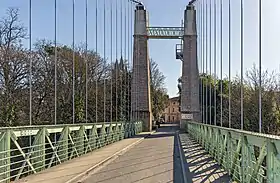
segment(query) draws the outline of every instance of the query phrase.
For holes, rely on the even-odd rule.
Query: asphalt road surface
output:
[[[141,183],[183,183],[183,179],[179,153],[177,141],[176,131],[180,128],[176,125],[172,124],[165,124],[155,133],[146,138],[140,143],[135,146],[119,157],[98,171],[90,175],[85,179],[80,182],[82,183]]]

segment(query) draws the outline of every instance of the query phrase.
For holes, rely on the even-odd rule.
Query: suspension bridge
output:
[[[233,19],[232,0],[194,0],[185,4],[182,24],[175,27],[163,27],[150,25],[148,9],[139,1],[114,0],[76,1],[67,0],[63,1],[52,0],[51,16],[52,24],[47,30],[32,28],[36,18],[32,12],[49,13],[42,9],[43,4],[30,0],[24,2],[28,13],[28,27],[22,26],[19,20],[20,9],[7,7],[6,13],[0,24],[0,123],[0,183],[21,182],[81,183],[102,182],[225,182],[264,182],[276,183],[280,182],[280,139],[278,129],[280,98],[278,88],[267,86],[268,80],[263,79],[262,66],[262,1],[259,0],[254,10],[259,15],[254,18],[258,24],[258,61],[259,66],[251,76],[255,78],[253,87],[246,83],[244,78],[244,1],[240,0],[238,6],[240,19]],[[171,39],[178,40],[178,44],[174,45],[174,57],[182,62],[180,105],[181,120],[179,124],[171,123],[161,124],[158,129],[153,122],[151,90],[151,78],[148,41],[154,39]],[[236,45],[240,51],[240,79],[238,83],[232,80],[231,72],[232,68],[232,45]],[[59,17],[69,10],[73,16],[67,18],[73,25],[59,28]],[[49,41],[44,39],[36,42],[34,35],[39,33],[53,37]],[[72,36],[63,43],[58,40],[70,31]],[[76,21],[77,9],[83,12],[83,21]],[[83,36],[86,43],[79,45],[75,38]],[[224,79],[224,63],[228,66],[228,79]],[[76,31],[77,27],[84,27],[84,34]],[[239,31],[239,37],[232,38],[233,31]],[[252,100],[248,102],[248,92],[253,93]],[[238,22],[240,30],[231,28]],[[12,7],[19,7],[21,2],[17,1]],[[63,31],[61,37],[57,36],[59,31]],[[264,100],[265,96],[269,98],[270,103]],[[268,115],[272,121],[266,122]]]

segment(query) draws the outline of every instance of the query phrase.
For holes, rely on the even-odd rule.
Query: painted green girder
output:
[[[280,183],[280,137],[272,135],[243,131],[237,129],[233,129],[193,122],[188,122],[186,129],[193,139],[194,139],[203,146],[216,161],[227,171],[234,181],[245,183]]]
[[[0,129],[0,183],[8,183],[14,180],[17,180],[28,175],[39,172],[43,170],[77,157],[112,143],[132,136],[141,132],[142,132],[142,122],[112,122],[110,123],[97,123],[56,125],[42,126],[5,127]]]

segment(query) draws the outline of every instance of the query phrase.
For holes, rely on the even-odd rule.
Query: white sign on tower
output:
[[[189,120],[193,120],[193,114],[181,114],[181,119]]]

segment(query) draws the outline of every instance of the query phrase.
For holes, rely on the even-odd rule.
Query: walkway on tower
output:
[[[165,124],[155,132],[149,133],[142,133],[137,136],[123,140],[107,146],[98,150],[46,170],[40,173],[29,176],[21,180],[21,182],[31,183],[40,182],[45,183],[49,182],[56,183],[74,182],[85,183],[119,183],[124,182],[128,183],[137,182],[164,182],[162,183],[173,182],[179,183],[188,182],[230,182],[230,179],[226,172],[218,166],[212,158],[196,143],[185,133],[180,133],[178,124]]]

